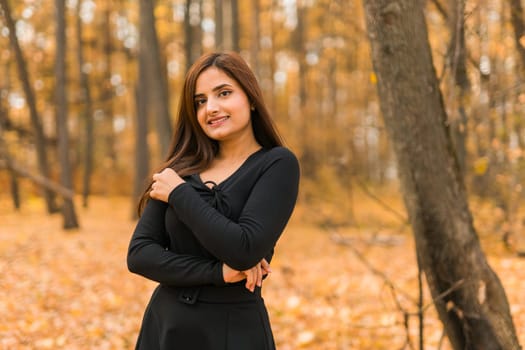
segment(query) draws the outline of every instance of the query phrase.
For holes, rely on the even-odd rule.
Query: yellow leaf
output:
[[[377,82],[377,77],[375,73],[376,72],[371,72],[370,75],[370,81],[372,84],[376,84]]]
[[[480,157],[474,161],[474,173],[477,175],[481,175],[485,174],[488,168],[488,158],[486,157]]]

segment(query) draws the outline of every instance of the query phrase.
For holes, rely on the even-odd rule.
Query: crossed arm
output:
[[[166,169],[153,177],[154,181],[150,195],[153,199],[147,206],[132,239],[128,256],[128,265],[132,271],[159,282],[180,285],[221,284],[240,281],[246,279],[246,287],[253,291],[256,285],[261,285],[262,277],[269,272],[269,265],[263,257],[272,249],[289,219],[297,197],[299,170],[295,157],[282,157],[271,164],[255,185],[237,222],[230,220],[205,202],[202,198],[171,169]],[[169,202],[178,216],[190,229],[203,246],[218,259],[212,260],[200,257],[181,255],[168,251],[164,248],[167,243],[162,241],[165,236],[164,227],[164,213]]]

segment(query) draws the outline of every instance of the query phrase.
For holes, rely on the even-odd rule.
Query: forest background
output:
[[[279,349],[377,349],[414,348],[419,341],[428,348],[448,348],[441,328],[431,308],[417,303],[420,294],[431,304],[425,287],[419,285],[414,249],[398,186],[396,162],[381,116],[362,3],[358,1],[288,0],[213,1],[209,0],[133,1],[115,0],[0,1],[0,70],[0,246],[1,285],[9,297],[0,301],[0,345],[7,349],[29,348],[131,348],[152,285],[126,273],[123,258],[133,225],[135,204],[147,178],[166,152],[184,74],[189,64],[202,53],[217,49],[239,51],[255,71],[273,115],[289,146],[300,157],[302,176],[299,204],[282,242],[266,292]],[[520,340],[525,336],[523,281],[525,241],[523,234],[524,127],[525,91],[523,80],[525,26],[520,1],[432,1],[424,6],[434,62],[478,232],[489,260],[504,283]],[[463,5],[461,21],[453,20],[458,3]]]

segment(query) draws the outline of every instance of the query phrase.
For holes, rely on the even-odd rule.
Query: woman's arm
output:
[[[204,201],[189,184],[181,184],[171,191],[168,198],[168,202],[174,209],[178,216],[191,230],[204,247],[216,257],[234,269],[241,271],[246,270],[254,266],[272,250],[289,219],[295,205],[298,192],[299,174],[299,165],[294,155],[288,150],[281,148],[271,156],[275,157],[260,177],[252,190],[238,221],[234,222],[220,213]]]
[[[165,229],[165,212],[168,204],[155,200],[150,200],[146,206],[142,215],[137,224],[129,245],[127,259],[128,269],[132,272],[163,284],[182,287],[205,285],[207,284],[224,285],[222,266],[220,261],[197,256],[177,254],[167,249],[168,239]]]

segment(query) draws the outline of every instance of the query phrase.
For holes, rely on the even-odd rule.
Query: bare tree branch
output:
[[[449,17],[447,12],[443,5],[437,0],[431,0],[431,1],[434,5],[445,21],[448,21],[448,17]]]
[[[23,177],[27,177],[34,182],[44,188],[52,191],[60,195],[65,198],[69,199],[73,199],[74,195],[73,191],[69,189],[64,187],[57,183],[39,174],[30,172],[24,167],[18,164],[11,159],[11,162],[4,161],[0,161],[0,168],[9,168],[18,174]]]
[[[371,198],[375,201],[383,208],[394,215],[395,216],[403,223],[407,225],[408,225],[408,220],[405,216],[394,209],[384,202],[378,197],[370,191],[364,183],[356,177],[355,178],[356,182],[359,187],[360,188]]]

